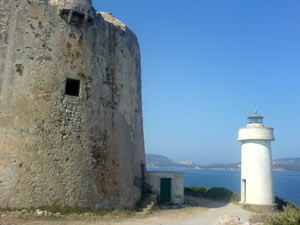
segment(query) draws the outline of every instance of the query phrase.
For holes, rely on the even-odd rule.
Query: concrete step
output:
[[[140,213],[144,214],[147,214],[151,212],[153,210],[157,203],[157,195],[152,195],[148,197],[147,197],[142,204],[142,212]]]

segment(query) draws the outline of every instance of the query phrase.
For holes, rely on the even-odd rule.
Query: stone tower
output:
[[[255,110],[254,114],[248,117],[248,124],[246,128],[239,129],[238,140],[242,143],[241,176],[241,203],[251,205],[257,210],[268,211],[275,208],[274,191],[273,185],[272,166],[271,145],[271,141],[274,141],[273,128],[263,126],[263,117],[261,116]]]
[[[96,13],[89,0],[52,0],[48,1],[28,0],[0,1],[0,152],[0,208],[10,207],[15,208],[49,206],[55,205],[65,207],[132,208],[141,195],[141,189],[133,182],[142,178],[145,161],[143,135],[141,89],[141,73],[139,48],[136,36],[121,22],[108,13]]]

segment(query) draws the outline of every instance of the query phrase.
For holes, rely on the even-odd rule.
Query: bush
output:
[[[284,209],[284,207],[290,206],[292,208],[297,208],[297,207],[293,202],[284,200],[276,196],[275,197],[275,202],[277,205],[277,207],[279,211],[283,211]]]
[[[263,223],[266,225],[300,225],[300,210],[297,208],[290,206],[284,206],[282,212],[278,212],[273,214],[266,218],[265,222]]]
[[[237,193],[231,191],[227,189],[220,187],[215,187],[208,190],[205,197],[209,199],[211,199],[217,201],[234,202],[238,202],[240,199],[240,195]]]
[[[208,189],[202,186],[188,186],[190,187],[185,187],[184,189],[184,193],[187,195],[198,197],[205,197],[206,193],[207,193]]]
[[[236,202],[238,202],[240,199],[240,195],[227,189],[219,187],[215,187],[208,190],[208,189],[202,186],[196,187],[198,186],[190,186],[184,188],[184,192],[187,196],[188,195],[196,197],[200,197],[209,199],[217,201]]]

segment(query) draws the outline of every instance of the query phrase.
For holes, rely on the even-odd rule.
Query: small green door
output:
[[[160,202],[163,203],[167,203],[171,202],[171,178],[161,178],[160,189]]]

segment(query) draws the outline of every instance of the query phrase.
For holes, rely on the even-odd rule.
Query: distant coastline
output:
[[[151,168],[156,169],[161,168],[184,169],[207,170],[240,170],[240,163],[224,164],[213,164],[205,166],[195,164],[191,161],[175,162],[167,157],[165,156],[153,154],[146,154],[146,160],[147,168]],[[273,160],[273,171],[300,171],[300,158],[290,158],[286,159],[283,159]]]
[[[147,165],[147,168],[154,169],[164,168],[177,169],[175,168],[180,169],[185,169],[202,170],[230,170],[228,171],[233,170],[240,170],[240,168],[200,168],[194,167],[196,168],[190,167],[162,167],[154,167],[150,166],[149,168]],[[288,170],[281,168],[273,168],[273,171],[280,171],[278,172],[283,171],[283,172],[290,171],[300,171],[300,170]]]

